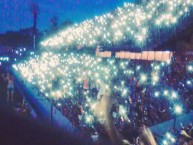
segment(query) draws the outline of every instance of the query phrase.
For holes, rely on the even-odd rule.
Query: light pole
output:
[[[30,5],[30,10],[33,16],[33,49],[35,49],[36,45],[36,40],[37,26],[37,19],[39,11],[38,0],[35,1],[37,2],[32,2]]]

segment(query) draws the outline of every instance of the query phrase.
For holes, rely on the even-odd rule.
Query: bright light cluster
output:
[[[20,55],[21,57],[22,53],[24,53],[26,50],[26,48],[22,48],[18,49],[14,51],[16,55]],[[12,49],[12,51],[13,51],[13,50]]]
[[[162,145],[172,145],[176,144],[176,139],[171,133],[167,132],[164,137],[164,139],[161,144]]]
[[[187,65],[187,70],[189,73],[193,73],[193,63],[189,63],[191,64]]]
[[[10,60],[9,57],[0,57],[0,61],[4,62],[8,61],[7,62]]]
[[[181,114],[183,110],[181,106],[177,105],[173,108],[175,109],[175,113],[177,114]]]
[[[106,62],[111,64],[109,65],[104,65],[101,58],[95,58],[85,54],[81,55],[70,53],[72,54],[55,54],[51,52],[47,52],[39,56],[35,56],[35,58],[31,58],[30,60],[20,64],[14,66],[15,70],[19,71],[24,78],[26,80],[33,85],[38,86],[39,90],[43,93],[48,97],[51,97],[56,99],[60,98],[76,96],[75,86],[79,84],[82,85],[83,81],[89,79],[89,82],[93,82],[96,86],[96,87],[100,89],[100,87],[105,87],[105,89],[109,89],[109,84],[112,77],[116,75],[117,70],[116,67],[112,67],[113,65],[113,61]],[[57,88],[57,86],[61,86]]]
[[[150,89],[155,91],[152,95],[156,99],[161,97],[165,97],[170,102],[170,104],[179,115],[180,111],[179,108],[174,104],[180,104],[180,99],[178,91],[173,90],[160,82],[163,78],[162,72],[170,65],[166,62],[152,62],[148,70],[144,69],[143,65],[134,66],[133,61],[127,60],[117,60],[113,58],[109,58],[105,59],[99,58],[86,54],[68,53],[70,54],[58,54],[51,52],[45,52],[40,55],[33,54],[29,60],[23,62],[18,64],[13,65],[14,70],[19,74],[20,74],[24,81],[31,86],[37,88],[44,96],[48,98],[52,98],[56,100],[70,98],[74,102],[82,102],[83,106],[85,123],[90,124],[95,120],[95,111],[97,104],[100,100],[100,96],[108,92],[111,92],[111,94],[116,94],[117,100],[123,100],[124,103],[119,104],[119,114],[114,113],[115,116],[125,116],[127,112],[128,104],[128,100],[133,93],[131,89],[135,84],[128,85],[128,79],[134,77],[136,82],[138,82],[140,86],[152,88]],[[83,98],[80,98],[81,94],[78,90],[83,90],[83,83],[86,79],[90,88],[95,88],[99,91],[98,95],[93,97],[92,92],[90,89],[83,91]],[[103,112],[102,111],[98,113],[102,116]]]
[[[62,31],[43,41],[41,45],[46,48],[69,48],[69,46],[80,47],[93,47],[99,44],[116,44],[121,42],[130,41],[134,42],[138,46],[142,46],[147,43],[147,38],[150,38],[152,33],[160,33],[157,30],[172,26],[176,24],[179,18],[187,14],[191,9],[193,5],[193,0],[152,0],[148,3],[144,3],[140,5],[128,3],[125,3],[123,7],[119,7],[114,11],[110,13],[105,14],[101,16],[97,16],[93,19],[85,21],[79,24],[76,24]]]

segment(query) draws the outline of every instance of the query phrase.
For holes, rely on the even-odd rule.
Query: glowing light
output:
[[[169,145],[167,141],[165,140],[163,140],[163,145]]]
[[[164,90],[164,96],[168,96],[169,92],[168,90]]]
[[[134,42],[138,46],[143,46],[147,41],[148,36],[151,36],[151,33],[157,33],[160,31],[155,31],[167,27],[174,26],[183,15],[187,14],[192,7],[192,1],[184,1],[180,0],[176,2],[176,0],[169,0],[171,1],[161,0],[163,1],[155,0],[149,1],[151,2],[140,4],[142,5],[127,3],[122,6],[123,7],[119,7],[112,13],[108,13],[101,16],[95,16],[94,19],[86,20],[79,24],[76,24],[66,29],[59,32],[55,35],[41,42],[41,45],[46,48],[63,48],[65,49],[70,46],[94,46],[99,45],[96,43],[105,44],[123,42],[123,40],[130,40]],[[161,7],[169,8],[163,11],[159,8]]]
[[[122,94],[122,96],[125,96],[127,93],[128,92],[127,89],[123,89]]]
[[[181,114],[182,112],[182,107],[178,105],[177,104],[174,108],[175,113],[177,114]]]
[[[175,99],[178,97],[178,96],[176,92],[172,92],[172,93],[171,97]]]
[[[164,140],[162,142],[163,145],[172,145],[176,143],[176,139],[174,137],[171,133],[167,132],[165,135]]]
[[[63,105],[60,103],[58,103],[57,106],[60,107]]]
[[[189,79],[186,83],[188,84],[186,85],[192,85],[192,83]]]
[[[10,60],[9,57],[0,57],[0,61],[9,61]]]
[[[145,74],[141,74],[140,77],[140,81],[142,82],[146,82],[147,80],[147,76]]]
[[[175,143],[176,141],[176,139],[172,137],[171,139],[170,139],[172,143]]]
[[[126,111],[122,105],[119,106],[119,111],[120,115],[125,115]]]
[[[171,138],[171,134],[167,132],[166,135],[167,138]]]
[[[137,66],[136,69],[137,70],[139,71],[141,68],[141,66]]]
[[[159,92],[155,92],[155,97],[159,97]]]
[[[93,109],[95,109],[97,104],[95,103],[91,105],[91,109],[95,110]]]
[[[159,78],[158,76],[153,76],[153,80],[154,82],[158,82]]]
[[[189,65],[187,68],[187,69],[189,72],[193,72],[193,66]]]
[[[91,115],[87,115],[89,116],[86,116],[86,121],[87,123],[91,123],[93,121],[93,117]]]
[[[26,83],[26,85],[34,86],[37,90],[37,92],[41,92],[44,96],[48,98],[52,98],[57,101],[64,98],[67,99],[67,98],[75,102],[80,101],[77,95],[77,88],[83,89],[83,84],[91,88],[96,88],[98,92],[97,96],[89,90],[83,90],[84,93],[80,93],[85,99],[82,103],[82,107],[84,111],[83,117],[83,121],[89,125],[93,123],[95,118],[97,108],[102,95],[108,90],[112,91],[112,94],[117,93],[119,97],[121,94],[122,103],[118,104],[119,106],[119,110],[117,113],[117,117],[122,117],[126,116],[128,112],[127,107],[129,94],[130,89],[127,80],[129,74],[134,80],[134,82],[137,82],[140,87],[144,86],[142,93],[144,93],[146,89],[143,83],[146,82],[150,84],[155,81],[162,80],[162,75],[158,76],[166,66],[162,66],[162,62],[150,63],[150,68],[148,71],[144,70],[142,66],[133,68],[133,63],[130,61],[121,60],[117,60],[114,58],[101,59],[87,54],[70,53],[66,54],[60,54],[52,52],[42,52],[42,54],[30,56],[28,60],[21,62],[17,64],[13,65],[14,70],[20,75]],[[162,95],[167,96],[171,95],[171,97],[167,97],[168,101],[178,103],[179,99],[174,99],[180,97],[177,91],[169,91],[173,88],[167,87],[163,84],[158,82],[157,84],[160,91],[155,91],[153,95],[158,98]],[[182,108],[178,105],[179,107],[175,106],[172,108],[175,113],[182,113]],[[100,110],[98,113],[102,115],[98,116],[103,116],[104,112]],[[154,90],[154,86],[149,85],[150,89]],[[148,74],[152,75],[148,79]],[[61,104],[56,104],[58,108]],[[134,70],[138,70],[136,71],[134,76]],[[165,88],[165,91],[160,89]]]

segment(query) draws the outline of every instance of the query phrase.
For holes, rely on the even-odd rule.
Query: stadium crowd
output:
[[[171,119],[180,114],[189,112],[193,107],[192,71],[193,73],[192,63],[176,63],[176,61],[164,62],[133,60],[121,60],[110,58],[95,58],[94,56],[86,55],[73,54],[61,56],[62,55],[44,53],[41,57],[37,56],[24,63],[14,65],[14,69],[22,74],[26,82],[33,84],[33,89],[37,90],[39,95],[48,99],[52,98],[54,101],[54,105],[80,130],[83,136],[91,138],[98,143],[101,140],[108,140],[108,132],[106,129],[105,125],[109,118],[115,127],[121,135],[132,143],[137,144],[140,129],[142,125],[151,126],[158,124]],[[40,65],[37,69],[37,62],[44,65],[44,68]],[[36,66],[36,72],[29,70]],[[60,90],[66,90],[63,92]]]
[[[127,96],[127,94],[124,99],[121,93],[125,92],[113,92],[112,96],[113,100],[113,105],[111,111],[112,118],[115,125],[121,133],[133,143],[137,143],[137,138],[139,134],[137,130],[138,130],[141,125],[144,124],[148,126],[152,126],[174,118],[176,112],[175,108],[172,108],[170,102],[163,96],[168,94],[170,90],[165,90],[162,95],[160,92],[155,92],[155,90],[159,90],[160,85],[154,86],[154,89],[150,86],[144,86],[139,83],[136,78],[135,73],[132,77],[126,78],[121,72],[118,72],[119,76],[113,80],[113,84],[121,84],[120,80],[126,80],[126,87],[129,88],[132,93]],[[174,64],[173,68],[165,67],[162,73],[162,78],[159,83],[163,86],[168,86],[168,87],[179,91],[177,92],[181,95],[179,99],[183,102],[184,106],[184,112],[189,112],[193,107],[193,95],[192,97],[193,92],[192,87],[187,79],[190,74],[186,72],[186,66],[183,64]],[[95,137],[102,137],[106,132],[102,125],[94,121],[94,123],[87,125],[83,120],[85,114],[83,113],[85,112],[83,108],[85,101],[79,101],[77,102],[68,98],[55,101],[55,104],[68,119],[76,126],[82,130],[86,134]],[[137,62],[133,62],[133,66],[140,66],[142,70],[150,70],[152,62],[139,62],[135,61]],[[97,97],[98,92],[97,88],[93,88],[90,83],[86,91],[90,95],[88,96]],[[87,97],[84,94],[85,91],[83,87],[86,84],[82,84],[79,88],[78,92],[80,92],[81,98]],[[174,97],[178,94],[173,93],[169,94]],[[88,122],[93,119],[87,119]],[[106,121],[104,120],[100,121],[100,123]],[[180,138],[179,142],[184,139]],[[125,106],[125,111],[124,109],[122,106]],[[152,81],[150,79],[146,81]],[[102,95],[99,97],[103,97]]]
[[[186,60],[179,62],[174,59],[170,61],[131,60],[111,58],[101,58],[84,53],[80,50],[83,48],[94,48],[98,43],[110,47],[127,42],[128,47],[132,50],[136,50],[136,48],[158,48],[174,37],[176,42],[178,34],[192,24],[192,0],[181,1],[171,0],[153,0],[150,2],[145,2],[141,5],[130,4],[124,3],[124,7],[119,7],[111,13],[108,13],[90,20],[86,20],[82,23],[74,25],[41,42],[42,52],[35,53],[31,52],[28,58],[24,59],[26,48],[21,48],[12,52],[14,62],[12,71],[15,77],[22,78],[23,85],[32,90],[41,99],[46,99],[50,101],[51,109],[51,116],[54,116],[53,105],[79,130],[82,136],[93,141],[94,144],[101,145],[105,142],[110,140],[113,145],[118,145],[120,140],[125,144],[140,145],[144,144],[149,145],[148,138],[151,145],[155,145],[155,142],[162,145],[189,145],[193,144],[193,126],[191,123],[187,126],[181,125],[181,130],[175,130],[175,119],[182,114],[189,113],[193,108],[193,63]],[[20,95],[20,101],[16,101],[15,86],[14,78],[9,72],[1,77],[3,97],[5,98],[5,104],[11,105],[16,112],[21,115],[29,114],[29,110],[27,105]],[[174,126],[171,133],[168,132],[164,135],[152,134],[145,126],[150,127],[170,120],[174,118]],[[74,47],[74,45],[80,53],[62,53],[60,53]],[[50,49],[46,53],[43,48]],[[36,43],[34,34],[34,48]]]

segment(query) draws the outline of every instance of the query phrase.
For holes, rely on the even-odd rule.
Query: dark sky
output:
[[[57,16],[59,19],[59,23],[65,20],[66,19],[70,19],[74,22],[78,23],[84,20],[89,18],[93,18],[96,15],[100,15],[107,12],[114,10],[117,6],[122,6],[124,2],[133,2],[136,0],[0,0],[0,33],[5,32],[9,30],[18,30],[21,28],[31,27],[33,22],[32,21],[32,15],[29,9],[31,1],[38,1],[39,5],[38,28],[38,29],[42,30],[47,29],[50,27],[50,20],[53,16]]]

